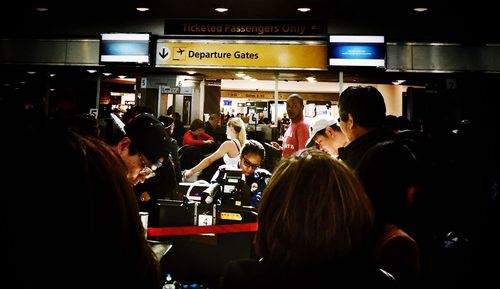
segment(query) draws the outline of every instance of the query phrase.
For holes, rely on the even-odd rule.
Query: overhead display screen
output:
[[[149,33],[101,33],[100,50],[100,64],[114,63],[148,65],[150,64],[151,56],[151,44],[150,46],[151,36]]]
[[[386,46],[385,43],[384,36],[368,36],[330,35],[329,42],[329,66],[344,66],[379,67],[385,67]]]

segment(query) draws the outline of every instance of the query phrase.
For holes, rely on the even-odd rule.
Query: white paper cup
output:
[[[145,233],[145,238],[147,238],[148,221],[149,212],[139,212],[139,213],[141,220]]]

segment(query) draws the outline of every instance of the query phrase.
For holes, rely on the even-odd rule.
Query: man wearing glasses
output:
[[[249,205],[255,208],[258,207],[262,194],[272,174],[267,169],[259,168],[265,157],[265,149],[262,144],[255,140],[248,140],[241,149],[239,162],[236,166],[228,165],[222,165],[215,173],[211,180],[211,183],[215,183],[221,185],[223,182],[224,175],[223,171],[229,169],[241,169],[245,181],[246,189],[250,191],[250,196],[249,200],[242,200],[242,205]]]
[[[114,119],[119,130],[114,134],[113,138],[108,141],[114,148],[124,162],[127,168],[127,177],[131,185],[135,186],[153,175],[155,170],[162,165],[164,160],[168,159],[168,147],[170,140],[162,123],[150,113],[141,113],[135,117],[125,125],[119,120]],[[141,201],[146,201],[147,196],[140,195]]]

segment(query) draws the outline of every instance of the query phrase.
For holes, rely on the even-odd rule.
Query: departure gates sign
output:
[[[157,42],[156,57],[156,67],[182,67],[205,68],[255,68],[278,69],[296,69],[327,70],[327,44],[322,42],[304,42],[296,41],[292,42],[288,41],[277,42],[263,41],[260,42],[256,41],[247,42],[241,41],[226,41],[180,40],[159,39]]]

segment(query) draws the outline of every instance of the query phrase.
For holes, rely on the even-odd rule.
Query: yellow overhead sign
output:
[[[237,43],[189,41],[158,40],[156,52],[156,67],[184,67],[243,68],[289,69],[327,70],[327,62],[327,44],[318,42],[310,43],[283,42]]]

